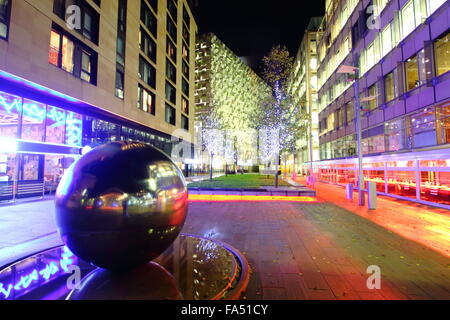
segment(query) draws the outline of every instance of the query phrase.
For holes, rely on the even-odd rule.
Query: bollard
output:
[[[375,210],[377,207],[377,197],[376,182],[374,182],[372,181],[367,184],[369,185],[368,192],[368,209],[371,210]]]
[[[349,200],[353,200],[353,184],[347,184],[346,187],[346,198]]]

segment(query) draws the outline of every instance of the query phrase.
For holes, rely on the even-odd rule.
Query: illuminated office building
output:
[[[302,107],[302,112],[307,112],[310,116],[309,126],[303,137],[298,142],[297,146],[298,150],[295,161],[296,165],[296,170],[306,174],[311,166],[311,161],[315,161],[320,160],[319,156],[318,113],[317,72],[318,66],[318,56],[317,45],[318,29],[323,17],[314,17],[311,20],[304,34],[296,56],[295,57],[293,71],[288,83],[288,91],[296,104]]]
[[[185,159],[192,158],[192,151],[183,154],[183,150],[192,150],[193,122],[194,89],[195,40],[197,27],[187,0],[0,0],[0,200],[39,194],[46,188],[55,188],[65,169],[80,155],[80,149],[118,140],[130,140],[147,142],[165,151],[182,167]],[[171,152],[181,143],[187,147],[174,154]]]
[[[356,112],[362,112],[362,150],[364,157],[364,169],[365,181],[376,181],[378,193],[450,208],[450,28],[450,10],[448,0],[384,0],[362,1],[352,0],[334,1],[328,0],[326,4],[326,13],[321,29],[321,35],[318,43],[319,59],[318,77],[320,161],[314,165],[320,180],[338,184],[356,183],[357,172]],[[359,94],[362,105],[360,111],[355,110],[355,94],[352,75],[337,72],[342,65],[359,67]]]
[[[211,33],[200,35],[197,42],[196,63],[196,115],[200,123],[200,115],[209,112],[214,109],[220,116],[222,125],[235,142],[231,141],[236,154],[237,166],[249,167],[258,164],[258,138],[256,130],[252,130],[253,126],[253,118],[261,102],[261,98],[270,91],[269,86],[240,58],[215,35]],[[232,160],[229,164],[236,164]]]

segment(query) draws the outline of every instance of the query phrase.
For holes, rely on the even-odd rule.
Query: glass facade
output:
[[[369,160],[364,160],[363,170],[364,174],[365,188],[368,188],[368,181],[376,182],[377,192],[392,196],[424,202],[435,203],[446,205],[450,205],[450,160],[445,159],[429,160],[408,160],[388,161],[383,158],[382,161],[372,158]],[[355,160],[351,159],[346,161],[330,162],[317,164],[314,170],[321,181],[342,185],[350,183],[357,187],[357,165]]]
[[[31,141],[40,142],[57,143],[72,146],[81,146],[82,132],[82,116],[79,114],[41,103],[5,93],[0,92],[0,129],[0,137],[13,138]]]

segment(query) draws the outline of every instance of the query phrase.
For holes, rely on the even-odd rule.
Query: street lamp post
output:
[[[364,183],[363,164],[362,139],[361,109],[360,107],[359,84],[359,71],[358,67],[342,65],[336,73],[347,74],[351,74],[355,76],[353,84],[354,89],[355,93],[355,103],[357,138],[358,167],[358,206],[364,206],[365,204]]]
[[[355,79],[353,84],[355,92],[355,105],[357,121],[357,139],[358,161],[358,206],[365,206],[364,181],[362,151],[362,134],[361,113],[359,91],[359,69],[355,69]]]

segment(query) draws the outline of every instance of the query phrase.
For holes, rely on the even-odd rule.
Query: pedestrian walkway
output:
[[[43,237],[50,234],[56,233],[56,226],[53,215],[54,211],[53,206],[53,200],[45,200],[43,201],[39,201],[25,202],[13,205],[4,206],[0,207],[0,249],[10,247],[36,239]]]
[[[250,281],[245,296],[249,300],[271,299],[276,300],[286,300],[309,299],[313,300],[334,299],[368,300],[373,299],[450,299],[450,259],[431,249],[402,237],[368,220],[330,203],[250,202],[190,202],[188,217],[183,232],[200,235],[228,243],[242,252],[250,263],[251,271]],[[367,281],[370,275],[367,270],[369,266],[379,267],[381,272],[381,289],[368,288]]]
[[[195,176],[187,177],[186,180],[188,184],[194,182],[198,182],[208,180],[210,179],[210,175],[209,174],[207,175]],[[218,178],[224,175],[225,174],[215,174],[217,175],[213,175],[213,179]]]
[[[340,207],[350,211],[375,223],[407,239],[417,242],[438,252],[450,258],[450,211],[408,201],[400,200],[384,196],[378,196],[378,205],[376,210],[370,210],[366,207],[359,207],[357,204],[357,191],[353,196],[354,200],[350,201],[346,199],[345,189],[339,186],[320,182],[315,182],[315,189],[317,192],[317,197],[321,200],[333,203]],[[306,178],[297,178],[296,182],[302,184],[306,183]]]

